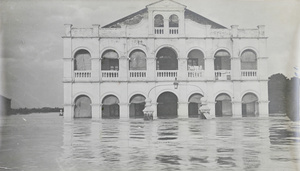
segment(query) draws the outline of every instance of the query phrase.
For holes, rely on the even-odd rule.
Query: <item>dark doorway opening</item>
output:
[[[102,118],[105,119],[116,119],[120,118],[119,106],[119,102],[118,98],[112,95],[109,95],[105,97],[102,102]]]
[[[191,118],[195,118],[199,117],[198,111],[199,109],[200,106],[201,108],[201,98],[204,97],[200,94],[194,94],[192,95],[191,95],[189,99],[188,112],[188,116]]]
[[[232,116],[232,105],[230,96],[226,94],[221,94],[217,96],[215,106],[215,116],[218,117],[228,117]]]
[[[177,112],[178,104],[178,100],[176,95],[170,92],[164,92],[158,97],[157,102],[157,117],[162,119],[165,118],[177,118],[178,114]]]
[[[141,95],[137,95],[133,96],[130,100],[129,113],[129,117],[132,118],[143,118],[144,116],[143,109],[144,111],[145,105],[145,97]]]
[[[84,95],[80,95],[82,96],[78,96],[75,101],[74,112],[74,118],[90,118],[92,117],[91,102],[90,98]]]

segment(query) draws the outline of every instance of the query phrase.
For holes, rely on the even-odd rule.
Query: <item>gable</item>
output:
[[[226,28],[226,27],[212,21],[194,12],[190,10],[186,9],[184,14],[185,18],[185,19],[189,19],[200,24],[205,25],[211,25],[211,28],[219,29],[223,29]]]
[[[183,9],[187,7],[186,6],[177,2],[176,2],[172,0],[161,0],[159,1],[148,5],[146,6],[149,10],[149,8],[154,9],[163,9],[167,8],[170,9],[174,8],[178,9],[179,8]]]

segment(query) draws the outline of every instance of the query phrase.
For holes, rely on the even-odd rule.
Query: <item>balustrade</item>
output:
[[[229,70],[217,70],[219,71],[215,71],[215,76],[216,80],[230,80],[231,78],[231,71]]]
[[[119,77],[119,71],[102,71],[102,77],[105,78],[115,78]]]
[[[193,78],[199,78],[203,77],[203,71],[188,71],[188,77]]]
[[[178,28],[170,28],[169,30],[169,34],[178,34]]]
[[[74,71],[75,78],[90,78],[91,76],[91,71]]]
[[[157,34],[164,34],[164,28],[154,28],[154,33]]]
[[[168,71],[164,70],[165,71],[156,71],[156,76],[159,77],[167,78],[174,77],[174,78],[177,77],[177,71],[173,71],[172,69],[172,71]]]
[[[256,77],[257,75],[257,71],[255,70],[245,70],[241,71],[241,76],[244,77]]]
[[[136,78],[145,77],[146,77],[146,71],[130,71],[129,73],[130,77]]]

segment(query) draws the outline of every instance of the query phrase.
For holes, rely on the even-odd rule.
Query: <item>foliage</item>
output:
[[[52,108],[48,107],[44,107],[42,108],[27,108],[11,109],[10,115],[11,114],[23,114],[38,113],[44,113],[57,112],[61,112],[59,111],[64,109],[62,108],[57,108],[59,107]]]

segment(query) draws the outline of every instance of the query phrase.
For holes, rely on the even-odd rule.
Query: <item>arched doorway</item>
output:
[[[232,116],[232,107],[231,98],[228,94],[222,93],[217,96],[215,102],[216,100],[215,107],[215,113],[216,117],[225,117]]]
[[[177,111],[178,105],[178,99],[176,95],[170,92],[165,92],[161,94],[160,94],[157,100],[157,117],[160,118],[176,118],[178,115]]]
[[[242,53],[241,58],[241,70],[257,70],[257,56],[255,52],[251,50],[246,50]]]
[[[146,58],[147,58],[145,53],[143,51],[139,50],[135,50],[131,52],[129,56],[130,60],[129,61],[129,69],[132,70],[146,70],[147,68],[147,62]]]
[[[74,118],[90,118],[92,117],[91,102],[90,98],[88,96],[84,95],[82,95],[78,96],[75,100],[74,113]]]
[[[214,56],[214,69],[217,70],[231,70],[231,59],[230,55],[227,51],[223,50],[219,50]]]
[[[259,115],[258,110],[258,99],[256,95],[252,93],[248,93],[244,95],[242,99],[242,116],[245,117],[250,117],[257,116]]]
[[[74,69],[75,71],[84,70],[91,70],[91,56],[89,52],[87,50],[81,49],[82,50],[78,50],[75,54],[74,59]]]
[[[143,95],[139,95],[139,94],[137,95],[133,95],[135,96],[131,97],[130,101],[129,112],[129,117],[132,118],[143,118],[144,116],[143,110],[145,107],[145,97]]]
[[[119,57],[117,52],[113,50],[106,50],[103,54],[101,58],[101,70],[117,70],[115,71],[119,70]]]
[[[156,56],[156,69],[159,70],[177,70],[178,68],[178,61],[176,52],[171,48],[167,47],[166,47],[159,50]]]
[[[205,68],[204,54],[199,50],[197,49],[193,49],[195,50],[190,51],[188,55],[187,64],[187,66],[188,70],[193,71],[204,70]]]
[[[113,95],[109,95],[105,97],[102,102],[102,118],[109,119],[118,119],[120,117],[119,114],[119,102],[118,98]]]
[[[188,112],[188,116],[191,118],[196,118],[200,115],[198,115],[198,110],[201,105],[201,98],[204,97],[200,94],[197,93],[193,94],[192,94],[189,99]]]

